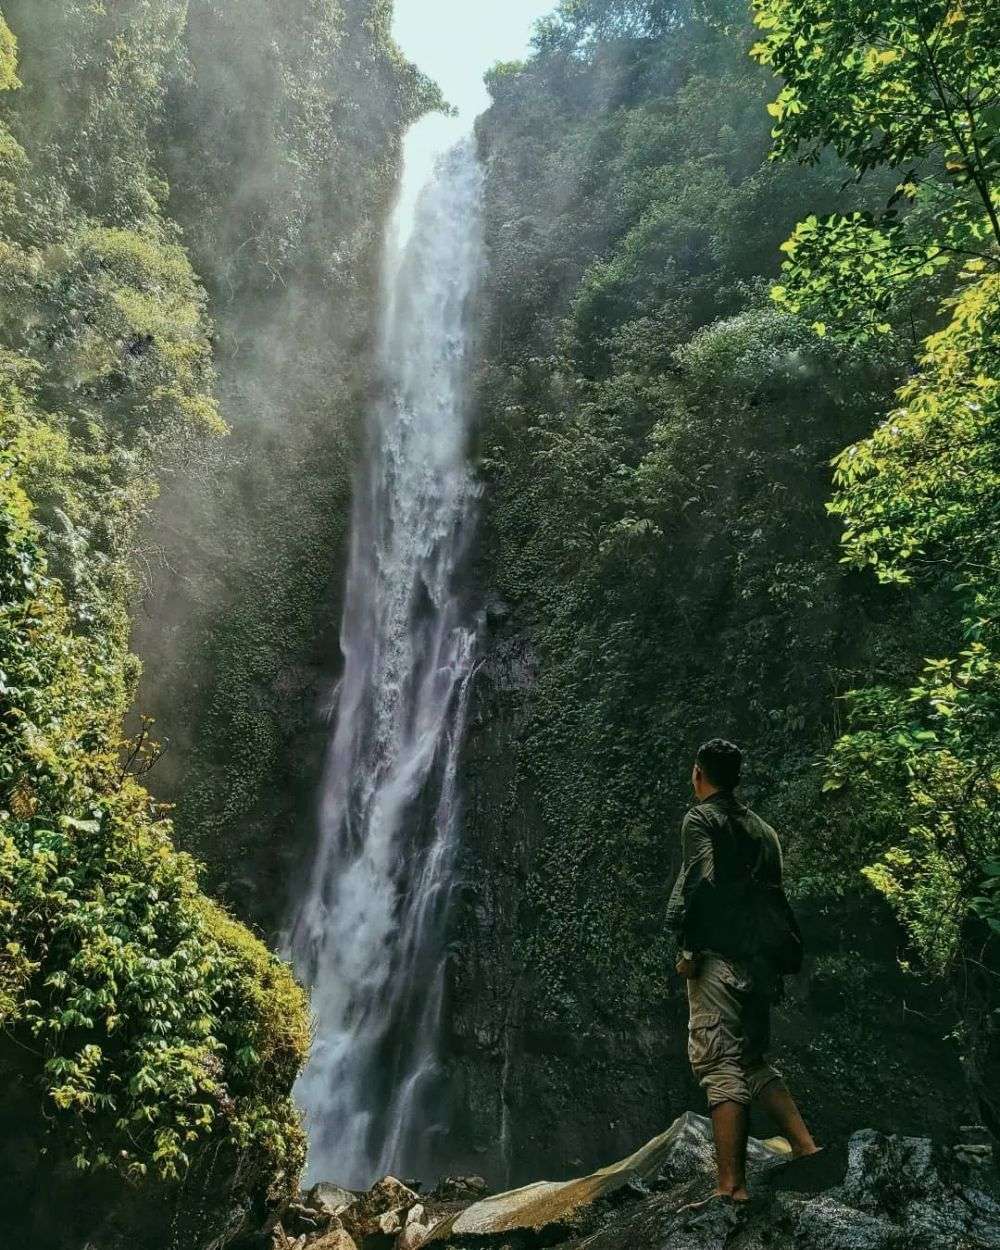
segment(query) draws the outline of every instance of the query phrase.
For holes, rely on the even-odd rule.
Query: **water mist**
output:
[[[459,823],[456,778],[477,636],[456,582],[474,523],[477,489],[468,461],[468,384],[471,344],[470,309],[480,271],[482,173],[470,138],[441,156],[425,183],[412,141],[386,246],[380,349],[382,393],[371,414],[367,452],[356,486],[341,645],[345,662],[323,784],[315,860],[291,929],[289,947],[296,969],[311,989],[316,1032],[312,1056],[296,1088],[310,1135],[309,1176],[362,1187],[386,1171],[418,1174],[434,1166],[436,1142],[446,1130],[439,1045],[445,983],[445,931]]]

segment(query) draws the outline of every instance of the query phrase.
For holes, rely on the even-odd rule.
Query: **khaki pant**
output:
[[[704,954],[698,960],[698,976],[687,980],[689,1007],[689,1058],[696,1076],[707,1093],[710,1107],[729,1100],[749,1106],[767,1085],[780,1078],[780,1074],[765,1062],[764,1055],[770,1042],[770,1001],[755,989],[749,974],[739,963],[711,954]]]

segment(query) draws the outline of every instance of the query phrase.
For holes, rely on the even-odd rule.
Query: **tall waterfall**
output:
[[[457,832],[456,775],[477,635],[455,584],[474,520],[477,489],[467,460],[470,310],[481,263],[481,170],[470,138],[443,154],[421,189],[410,156],[386,244],[381,337],[382,394],[373,408],[365,463],[357,481],[341,643],[345,662],[323,786],[316,857],[290,932],[290,952],[297,970],[311,988],[316,1031],[312,1055],[296,1089],[310,1137],[309,1176],[362,1187],[386,1171],[420,1172],[434,1165],[436,1139],[446,1132],[439,1046],[445,977],[445,929]]]

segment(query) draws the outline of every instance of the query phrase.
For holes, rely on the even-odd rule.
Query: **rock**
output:
[[[885,1217],[866,1214],[846,1205],[829,1195],[821,1195],[809,1200],[794,1200],[790,1205],[790,1213],[793,1219],[795,1244],[814,1250],[897,1250],[899,1229]]]
[[[787,1142],[751,1140],[748,1151],[752,1204],[715,1200],[698,1209],[683,1209],[694,1198],[707,1197],[715,1178],[711,1126],[705,1118],[688,1113],[630,1157],[587,1177],[565,1182],[543,1182],[480,1200],[436,1225],[425,1240],[401,1233],[396,1250],[419,1250],[423,1244],[465,1250],[471,1245],[519,1250],[542,1245],[572,1250],[889,1250],[1000,1250],[1000,1204],[981,1166],[963,1167],[953,1148],[940,1148],[923,1138],[885,1136],[869,1129],[855,1134],[845,1148],[831,1148],[812,1158],[790,1161]]]
[[[396,1242],[396,1250],[420,1250],[427,1243],[432,1230],[431,1226],[418,1223],[407,1224]]]
[[[380,1213],[399,1208],[406,1208],[407,1210],[419,1200],[416,1192],[394,1177],[387,1176],[375,1184],[369,1192],[362,1199],[372,1210]]]
[[[485,1179],[479,1176],[451,1176],[443,1178],[429,1196],[435,1201],[445,1203],[467,1201],[473,1201],[483,1197],[489,1192],[489,1187]]]
[[[387,1176],[375,1184],[371,1190],[357,1198],[353,1204],[340,1212],[339,1218],[344,1227],[359,1245],[363,1245],[366,1238],[376,1235],[393,1236],[403,1228],[407,1212],[418,1203],[418,1194],[396,1178]]]
[[[417,1204],[406,1214],[405,1225],[396,1243],[396,1250],[419,1250],[428,1240],[436,1222],[434,1218],[429,1215],[423,1204]]]
[[[434,1243],[467,1237],[483,1237],[514,1232],[551,1236],[561,1226],[571,1231],[585,1212],[599,1202],[640,1183],[661,1182],[663,1175],[694,1174],[707,1179],[712,1165],[710,1127],[704,1118],[686,1112],[665,1132],[625,1159],[589,1176],[565,1182],[539,1182],[508,1193],[482,1199],[437,1227],[429,1241]],[[776,1152],[755,1142],[755,1156],[782,1157]]]
[[[485,606],[485,613],[488,624],[494,628],[502,624],[510,618],[512,610],[508,603],[494,596],[488,599]]]
[[[402,1230],[406,1214],[405,1209],[396,1209],[385,1213],[378,1217],[378,1225],[379,1231],[386,1235],[394,1235]]]
[[[325,1233],[317,1240],[309,1243],[308,1250],[358,1250],[356,1242],[345,1230],[337,1228]]]
[[[293,1235],[315,1233],[326,1227],[331,1217],[327,1212],[297,1202],[293,1202],[288,1205],[282,1217],[282,1223],[287,1233]]]
[[[329,1182],[320,1182],[308,1190],[303,1196],[302,1200],[303,1204],[325,1214],[332,1216],[338,1215],[341,1210],[357,1201],[358,1195],[351,1191]]]

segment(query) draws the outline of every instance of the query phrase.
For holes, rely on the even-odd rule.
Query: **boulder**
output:
[[[887,1216],[902,1233],[901,1243],[920,1247],[924,1250],[952,1250],[959,1246],[973,1250],[1000,1247],[1000,1201],[981,1187],[982,1181],[977,1169],[962,1169],[956,1159],[924,1137],[886,1136],[870,1129],[854,1134],[849,1144],[847,1171],[842,1186],[834,1192],[839,1200],[865,1213]]]
[[[378,1182],[366,1193],[357,1198],[353,1204],[341,1211],[338,1217],[345,1228],[359,1245],[363,1245],[366,1238],[379,1234],[385,1237],[394,1235],[402,1230],[408,1211],[420,1201],[416,1192],[392,1176],[387,1176]]]
[[[485,1179],[479,1176],[451,1176],[443,1178],[429,1196],[433,1200],[440,1203],[463,1202],[474,1201],[485,1196],[489,1191],[489,1186]]]
[[[378,1217],[378,1230],[385,1235],[395,1235],[401,1231],[406,1217],[405,1209],[400,1208],[386,1212]]]
[[[286,1232],[291,1235],[316,1233],[325,1229],[333,1217],[325,1211],[297,1202],[291,1202],[282,1215],[281,1222]]]
[[[396,1250],[420,1250],[428,1240],[433,1229],[435,1222],[421,1203],[410,1210],[406,1217],[405,1225],[396,1243]]]
[[[344,1208],[353,1204],[359,1198],[356,1193],[329,1182],[320,1182],[309,1189],[302,1197],[302,1204],[324,1214],[332,1216],[338,1215]]]
[[[337,1228],[325,1233],[317,1240],[309,1243],[308,1250],[358,1250],[356,1242],[345,1230]]]
[[[517,1232],[549,1238],[561,1227],[571,1233],[589,1209],[623,1191],[643,1193],[652,1184],[658,1185],[694,1174],[705,1178],[711,1169],[711,1130],[705,1118],[686,1112],[669,1129],[630,1156],[591,1175],[563,1182],[538,1182],[510,1192],[482,1199],[441,1223],[432,1233],[431,1244],[468,1237],[486,1237]],[[753,1157],[780,1160],[784,1153],[754,1141]]]
[[[418,1222],[405,1226],[396,1243],[396,1250],[420,1250],[428,1241],[432,1230],[430,1226]]]
[[[564,1182],[543,1182],[480,1200],[435,1225],[426,1241],[398,1241],[398,1250],[417,1250],[424,1244],[464,1250],[471,1245],[522,1250],[542,1245],[577,1250],[797,1250],[1000,1250],[1000,1197],[980,1166],[964,1167],[953,1148],[944,1149],[923,1138],[886,1136],[869,1129],[854,1134],[845,1148],[830,1148],[808,1159],[790,1160],[787,1142],[751,1140],[748,1151],[750,1186],[754,1201],[745,1205],[718,1198],[696,1208],[688,1204],[711,1193],[714,1177],[711,1125],[705,1118],[688,1113],[630,1157],[586,1177]]]

